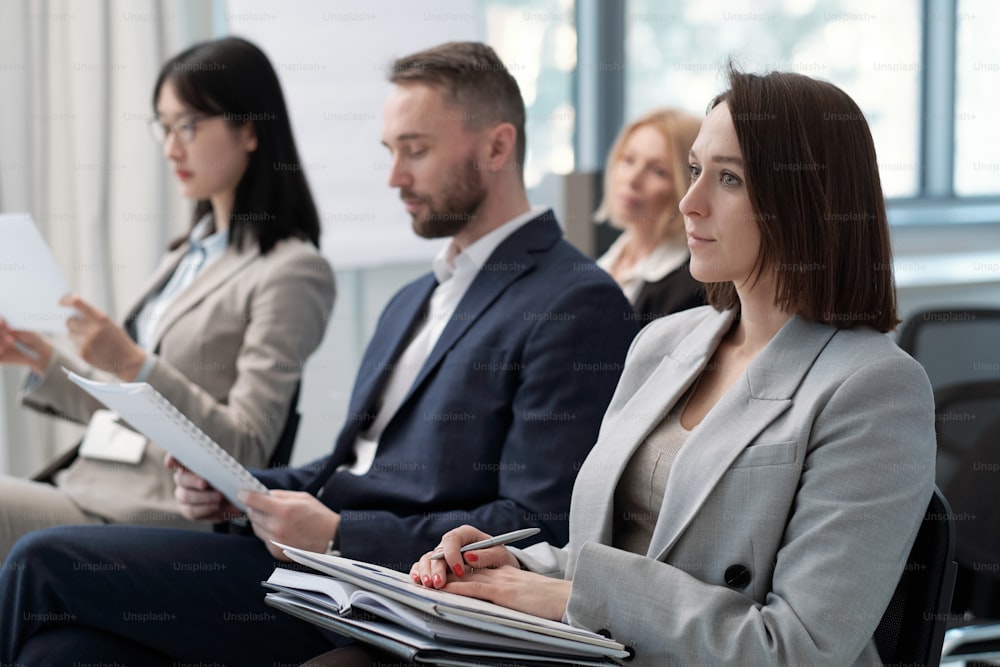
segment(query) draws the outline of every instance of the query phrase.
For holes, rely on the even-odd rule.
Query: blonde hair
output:
[[[662,240],[679,234],[683,228],[682,217],[677,206],[691,184],[687,167],[690,149],[700,129],[701,119],[677,108],[659,108],[646,113],[623,127],[610,150],[604,171],[604,193],[601,204],[594,214],[594,220],[599,222],[607,220],[615,227],[621,227],[620,222],[611,218],[609,196],[614,165],[621,159],[627,140],[638,129],[645,126],[653,127],[661,134],[667,144],[668,160],[674,185],[674,195],[656,223],[657,236]]]

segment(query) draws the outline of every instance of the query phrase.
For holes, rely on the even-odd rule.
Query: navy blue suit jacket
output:
[[[359,368],[345,424],[330,455],[303,468],[255,471],[268,487],[310,491],[342,516],[340,543],[345,556],[384,563],[391,553],[391,566],[404,567],[438,543],[441,534],[467,522],[493,534],[536,525],[543,530],[536,539],[561,544],[567,542],[569,501],[576,473],[595,441],[601,421],[621,373],[624,356],[638,326],[630,306],[611,277],[566,242],[552,213],[547,211],[512,234],[491,255],[459,304],[401,406],[384,429],[371,471],[360,476],[335,469],[352,461],[354,440],[372,421],[388,375],[423,315],[436,282],[431,273],[404,287],[386,306]]]

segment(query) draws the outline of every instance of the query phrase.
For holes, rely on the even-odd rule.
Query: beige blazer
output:
[[[304,362],[318,346],[325,331],[334,300],[334,282],[330,265],[309,242],[287,238],[262,257],[256,244],[248,244],[241,253],[231,247],[176,298],[164,314],[154,332],[155,361],[147,381],[213,439],[247,466],[265,466],[280,436]],[[174,505],[172,476],[163,466],[164,452],[150,442],[137,466],[80,458],[56,476],[56,484],[85,510],[111,521],[160,525],[183,522]],[[73,385],[59,369],[62,365],[91,378],[118,381],[74,359],[55,355],[41,382],[21,394],[24,405],[86,423],[100,404]],[[164,286],[186,251],[186,245],[167,254],[125,319],[135,318],[146,297]]]
[[[691,434],[673,462],[648,554],[634,554],[611,548],[614,489],[630,457],[704,368],[730,324],[730,316],[704,306],[653,322],[635,339],[596,444],[576,479],[570,514],[570,543],[562,550],[542,543],[517,554],[527,568],[574,580],[565,620],[581,627],[606,631],[635,650],[634,665],[879,665],[872,635],[895,588],[933,489],[935,440],[932,392],[922,368],[885,336],[868,329],[842,331],[792,317]]]

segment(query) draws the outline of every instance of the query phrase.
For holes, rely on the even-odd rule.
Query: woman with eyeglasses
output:
[[[0,363],[24,365],[31,370],[21,396],[25,406],[89,425],[78,456],[66,467],[42,476],[47,482],[0,477],[0,562],[20,535],[39,528],[62,524],[119,523],[193,527],[176,511],[172,477],[160,448],[97,412],[101,406],[67,380],[61,366],[93,379],[117,382],[147,381],[210,437],[247,466],[267,466],[281,435],[301,378],[303,364],[320,343],[333,306],[334,284],[331,268],[319,252],[320,223],[299,159],[278,78],[266,56],[253,44],[234,37],[197,44],[165,63],[154,86],[152,130],[184,196],[195,202],[191,231],[170,245],[166,255],[120,326],[76,294],[61,301],[77,311],[66,323],[79,360],[64,354],[33,332],[12,330],[0,320]]]

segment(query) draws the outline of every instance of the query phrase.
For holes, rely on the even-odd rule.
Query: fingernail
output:
[[[434,575],[433,582],[434,580],[434,587],[439,589],[442,585],[442,581],[440,575]]]
[[[462,577],[464,575],[464,571],[461,564],[457,563],[452,568],[456,576]]]
[[[415,583],[420,583],[420,579],[418,575],[415,573],[411,573],[411,578],[414,582]]]
[[[424,586],[429,587],[431,586],[431,580],[429,575],[424,575],[423,578],[423,582]]]
[[[468,553],[464,555],[465,560],[469,562],[478,562],[478,556],[473,553]]]

